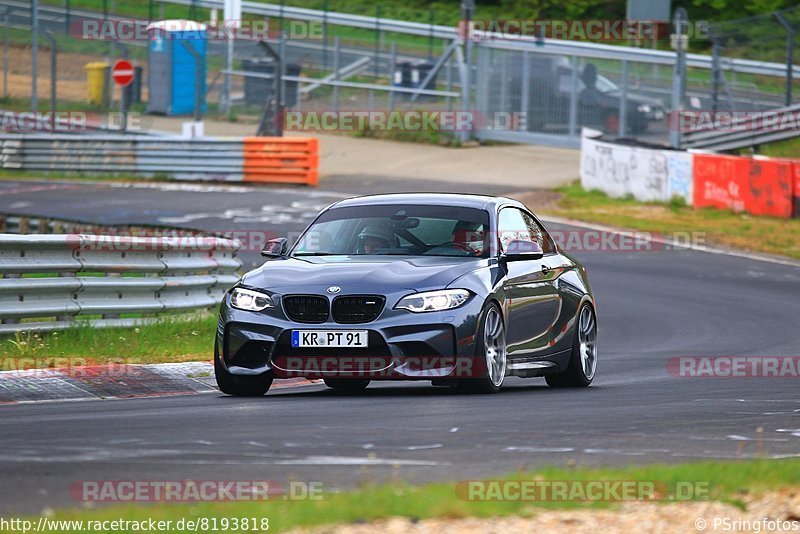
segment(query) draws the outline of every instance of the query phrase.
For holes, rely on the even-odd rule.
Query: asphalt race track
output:
[[[519,468],[573,461],[589,465],[687,461],[695,459],[755,457],[759,451],[776,458],[800,455],[800,398],[797,378],[684,378],[668,373],[667,361],[680,356],[798,356],[800,349],[799,319],[800,267],[725,255],[691,251],[617,252],[575,252],[588,268],[598,302],[600,362],[594,385],[586,390],[551,390],[539,379],[509,379],[500,395],[467,396],[425,383],[374,384],[360,396],[340,395],[320,385],[277,390],[259,399],[228,398],[214,393],[181,397],[0,406],[0,506],[4,512],[37,513],[45,506],[80,506],[66,492],[78,480],[287,480],[321,481],[326,489],[353,487],[360,481],[400,478],[416,482],[494,476]],[[116,223],[174,224],[209,229],[258,229],[280,235],[298,230],[317,209],[351,191],[435,189],[435,185],[376,181],[372,185],[326,181],[318,191],[302,188],[236,188],[158,184],[134,187],[102,183],[0,181],[0,211]],[[257,252],[245,251],[244,262],[257,261]],[[494,188],[471,188],[477,192],[500,193]]]

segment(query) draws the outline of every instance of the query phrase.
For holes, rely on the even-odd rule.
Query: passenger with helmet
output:
[[[453,231],[452,244],[456,247],[474,256],[482,256],[485,248],[485,234],[483,224],[461,220],[455,226]]]
[[[461,220],[454,225],[450,241],[433,247],[425,252],[425,254],[434,255],[457,256],[469,256],[482,257],[486,247],[484,225],[480,223]]]

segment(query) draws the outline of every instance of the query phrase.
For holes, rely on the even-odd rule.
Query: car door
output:
[[[514,207],[506,207],[500,211],[498,219],[499,250],[504,253],[508,243],[514,240],[533,241],[538,242],[545,254],[543,258],[536,260],[506,262],[507,275],[504,283],[507,329],[508,352],[510,356],[535,356],[546,353],[552,335],[551,328],[559,315],[560,301],[555,282],[559,272],[552,263],[558,261],[554,245],[535,220],[521,209]]]

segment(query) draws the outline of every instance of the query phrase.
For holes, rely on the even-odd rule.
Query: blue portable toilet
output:
[[[166,20],[153,23],[148,26],[150,41],[148,49],[148,93],[147,112],[169,115],[182,115],[194,113],[196,98],[196,80],[198,65],[192,54],[186,49],[186,45],[191,46],[200,56],[202,107],[205,112],[207,39],[206,38],[206,25],[186,20]]]

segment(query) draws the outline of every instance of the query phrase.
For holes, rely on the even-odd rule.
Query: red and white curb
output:
[[[215,382],[212,362],[189,362],[185,363],[146,364],[111,364],[65,368],[28,369],[0,372],[0,404],[9,404],[62,401],[74,401],[98,399],[116,399],[188,395],[219,392]],[[306,386],[318,383],[301,378],[275,381],[271,389]]]

